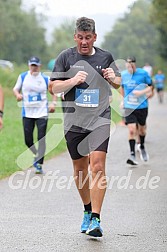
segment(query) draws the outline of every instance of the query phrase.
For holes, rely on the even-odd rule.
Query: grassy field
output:
[[[31,166],[33,160],[32,153],[28,150],[24,143],[23,131],[21,115],[21,108],[18,104],[13,94],[12,89],[16,81],[19,71],[14,72],[9,74],[0,71],[0,82],[3,88],[5,95],[4,121],[4,126],[0,134],[0,142],[1,146],[0,153],[0,179],[10,175],[16,171],[20,170],[25,169]],[[48,124],[46,140],[46,153],[45,160],[49,159],[65,151],[66,147],[65,141],[63,135],[63,128],[62,111],[60,107],[56,109],[56,113],[50,114]],[[116,111],[118,107],[119,103],[119,96],[117,92],[114,92],[113,96],[114,96],[112,104],[114,108],[112,112],[112,120],[116,123],[121,119]],[[36,138],[36,130],[34,133],[35,140]]]

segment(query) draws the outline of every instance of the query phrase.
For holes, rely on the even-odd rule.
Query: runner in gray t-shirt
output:
[[[94,20],[83,17],[77,20],[74,37],[77,47],[67,49],[60,54],[56,60],[55,66],[51,78],[49,89],[51,93],[56,93],[65,92],[65,101],[63,102],[64,110],[64,123],[65,137],[67,142],[67,146],[73,162],[76,185],[84,205],[84,218],[81,227],[81,232],[93,236],[98,237],[102,237],[102,230],[100,226],[100,213],[106,189],[105,168],[105,163],[108,144],[110,133],[110,107],[109,105],[110,85],[118,89],[121,81],[119,72],[114,63],[112,55],[108,52],[93,46],[97,36],[95,32],[95,25]],[[89,184],[88,172],[89,160],[90,162],[90,170],[92,178],[92,183]],[[87,183],[82,185],[83,180]],[[96,183],[93,182],[96,179]]]

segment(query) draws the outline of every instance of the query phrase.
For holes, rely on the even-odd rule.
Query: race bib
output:
[[[29,93],[28,97],[28,101],[31,103],[35,103],[41,101],[41,95],[39,92],[38,94],[30,95]]]
[[[127,103],[133,105],[139,105],[139,101],[138,97],[137,97],[133,95],[128,95]]]
[[[99,105],[99,89],[82,89],[76,88],[75,97],[75,103],[77,106],[86,107],[98,107]]]

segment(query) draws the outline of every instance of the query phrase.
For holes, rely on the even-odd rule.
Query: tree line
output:
[[[167,0],[138,0],[130,7],[128,12],[124,14],[124,16],[117,20],[113,28],[104,37],[101,47],[110,51],[111,51],[115,59],[127,57],[129,55],[134,55],[137,57],[139,65],[143,65],[146,61],[153,65],[156,65],[166,60],[167,52]],[[0,0],[0,59],[7,59],[20,64],[27,62],[27,59],[32,55],[39,55],[43,62],[47,63],[49,59],[56,57],[61,51],[70,46],[74,46],[73,36],[75,19],[66,21],[60,25],[60,27],[54,29],[51,44],[47,44],[45,37],[46,29],[45,31],[43,20],[44,16],[40,17],[33,8],[28,12],[27,12],[21,8],[22,0]]]
[[[138,0],[130,7],[128,12],[121,18],[117,20],[112,30],[105,35],[102,47],[108,49],[109,51],[113,51],[115,58],[125,58],[129,55],[135,55],[139,66],[143,66],[147,62],[154,66],[158,69],[159,65],[166,67],[165,63],[167,52],[167,13],[167,0],[152,0],[154,1],[146,0]],[[164,3],[162,6],[162,1]]]
[[[40,24],[40,22],[37,17],[34,10],[28,13],[21,9],[21,0],[0,0],[0,49],[1,47],[0,54],[0,59],[7,59],[15,62],[19,64],[26,62],[29,57],[34,54],[37,55],[42,55],[44,58],[47,53],[47,46],[45,40],[45,32],[44,28]]]

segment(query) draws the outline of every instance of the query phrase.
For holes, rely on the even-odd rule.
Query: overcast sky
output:
[[[28,8],[35,5],[39,12],[45,10],[46,12],[45,14],[52,16],[63,15],[71,17],[71,16],[75,17],[76,16],[84,16],[92,14],[102,13],[113,14],[117,14],[126,12],[128,10],[128,6],[129,6],[136,1],[134,0],[105,0],[101,1],[97,0],[39,0],[33,1],[35,0],[30,0],[28,1],[24,0],[24,5]]]
[[[84,16],[91,18],[95,18],[94,14],[95,15],[102,14],[103,20],[96,17],[95,22],[96,22],[96,30],[98,33],[98,38],[96,43],[99,44],[101,43],[106,32],[110,31],[116,19],[122,14],[128,11],[129,6],[130,6],[137,0],[78,0],[32,0],[26,1],[28,0],[23,0],[23,8],[28,10],[35,6],[36,12],[41,13],[49,17],[50,17],[46,23],[46,39],[49,43],[52,39],[52,34],[53,30],[57,25],[57,27],[63,22],[64,18],[76,18]],[[111,18],[108,16],[111,15]],[[106,14],[106,16],[103,15]]]

